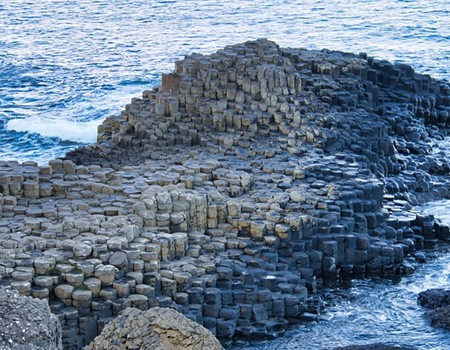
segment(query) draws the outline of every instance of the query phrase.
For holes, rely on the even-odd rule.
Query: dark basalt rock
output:
[[[419,293],[418,299],[418,303],[422,306],[431,309],[435,309],[443,307],[447,307],[450,306],[450,290],[440,289],[430,289],[423,292]]]
[[[192,54],[175,63],[175,71],[162,77],[162,85],[143,92],[142,98],[134,98],[119,115],[108,117],[98,128],[98,143],[70,152],[65,159],[52,160],[44,167],[32,162],[0,162],[0,282],[25,294],[49,300],[51,309],[63,324],[62,345],[73,350],[89,343],[111,319],[130,306],[143,310],[156,306],[173,308],[206,327],[226,345],[235,337],[266,338],[282,334],[288,325],[316,318],[307,302],[321,285],[330,285],[358,277],[394,277],[411,272],[411,266],[403,265],[404,259],[424,247],[432,247],[440,240],[450,240],[450,230],[429,215],[418,215],[411,207],[438,198],[448,198],[449,177],[435,178],[450,167],[445,155],[431,152],[432,147],[450,133],[450,85],[415,72],[411,67],[342,52],[284,48],[266,39],[228,46],[210,55]],[[416,262],[424,262],[427,256],[415,253]]]
[[[428,319],[433,327],[443,328],[444,329],[450,331],[450,306],[446,306],[444,307],[440,307],[435,310],[430,311],[425,313],[425,318]]]
[[[440,289],[430,289],[420,293],[418,297],[418,303],[422,306],[432,310],[425,313],[425,318],[429,320],[432,326],[447,329],[445,330],[450,330],[450,290]]]

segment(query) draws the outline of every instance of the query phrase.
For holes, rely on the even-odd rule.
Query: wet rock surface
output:
[[[133,308],[128,308],[121,312],[119,316],[105,327],[102,332],[85,350],[133,349],[182,350],[222,350],[223,348],[220,343],[213,334],[202,326],[172,309],[156,307],[146,311]]]
[[[55,316],[51,314],[47,301],[23,296],[16,291],[0,288],[0,348],[5,350],[10,349],[44,350],[55,349],[62,349],[61,333],[61,327]]]
[[[450,331],[450,306],[443,306],[445,307],[440,307],[436,309],[429,311],[425,313],[425,317],[429,320],[432,326],[435,327],[442,328],[448,331]]]
[[[434,289],[430,289],[423,292],[419,293],[418,299],[418,303],[422,306],[431,309],[437,309],[435,308],[450,306],[450,290],[438,288]]]
[[[411,207],[429,200],[448,197],[448,171],[450,167],[438,145],[449,133],[450,85],[417,73],[409,66],[342,52],[284,48],[263,39],[226,47],[211,55],[193,54],[175,64],[175,72],[163,76],[162,86],[144,92],[142,98],[134,98],[120,115],[107,118],[98,129],[98,143],[70,152],[65,159],[57,159],[42,167],[32,162],[0,162],[0,281],[23,294],[49,300],[51,309],[63,326],[63,347],[73,350],[90,343],[108,322],[129,306],[143,311],[155,306],[173,308],[207,328],[227,346],[235,338],[269,338],[283,334],[287,326],[312,317],[307,302],[320,286],[355,277],[400,275],[409,269],[403,258],[424,247],[433,247],[438,240],[448,240],[450,229],[429,215],[416,214]]]
[[[418,297],[418,303],[422,306],[426,308],[431,310],[425,312],[424,317],[429,320],[432,326],[442,328],[450,331],[450,290],[440,289],[430,289],[420,293]]]

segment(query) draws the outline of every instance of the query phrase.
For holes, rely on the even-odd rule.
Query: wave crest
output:
[[[39,117],[30,117],[32,118],[16,119],[10,120],[6,125],[6,129],[19,132],[36,133],[44,137],[51,137],[58,138],[64,141],[71,141],[83,143],[93,143],[96,141],[97,133],[97,127],[103,120],[94,120],[85,122],[81,122],[63,119],[59,120]]]

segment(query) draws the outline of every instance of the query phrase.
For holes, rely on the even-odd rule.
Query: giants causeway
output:
[[[40,299],[48,299],[51,310],[62,323],[64,349],[80,349],[98,335],[106,323],[128,306],[146,310],[154,306],[173,308],[212,331],[226,347],[235,339],[263,339],[281,335],[290,325],[313,318],[311,302],[321,286],[352,278],[401,275],[411,270],[405,259],[424,247],[431,247],[449,239],[449,228],[432,217],[415,212],[413,207],[428,201],[448,197],[448,178],[450,167],[443,151],[432,147],[447,136],[450,124],[450,84],[415,72],[410,66],[350,53],[286,48],[264,39],[228,46],[210,55],[192,54],[177,62],[173,73],[163,74],[161,86],[144,91],[141,98],[134,98],[120,115],[108,117],[98,128],[98,142],[69,152],[65,158],[52,160],[46,165],[0,161],[0,285]]]

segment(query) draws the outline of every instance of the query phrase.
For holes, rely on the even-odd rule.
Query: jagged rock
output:
[[[430,289],[423,292],[419,293],[418,299],[418,303],[422,306],[432,310],[428,311],[424,314],[425,318],[429,320],[432,326],[435,327],[443,328],[450,331],[450,290],[441,289],[437,288],[438,289]]]
[[[223,349],[220,343],[209,330],[189,319],[173,309],[163,308],[153,308],[146,311],[142,311],[135,308],[127,308],[114,320],[104,327],[102,333],[84,350],[136,349],[173,350],[177,349],[182,350],[216,350]]]
[[[450,290],[441,289],[437,288],[438,289],[430,289],[423,292],[419,293],[418,299],[418,303],[422,306],[431,309],[437,309],[437,308],[450,306]]]
[[[57,318],[51,313],[47,301],[23,296],[18,293],[18,292],[6,289],[0,289],[0,348],[3,349],[51,350],[62,349],[62,333],[61,326]]]
[[[450,306],[443,306],[445,307],[440,307],[434,310],[429,311],[425,313],[425,318],[429,320],[432,326],[435,327],[442,328],[447,330],[450,331]]]

